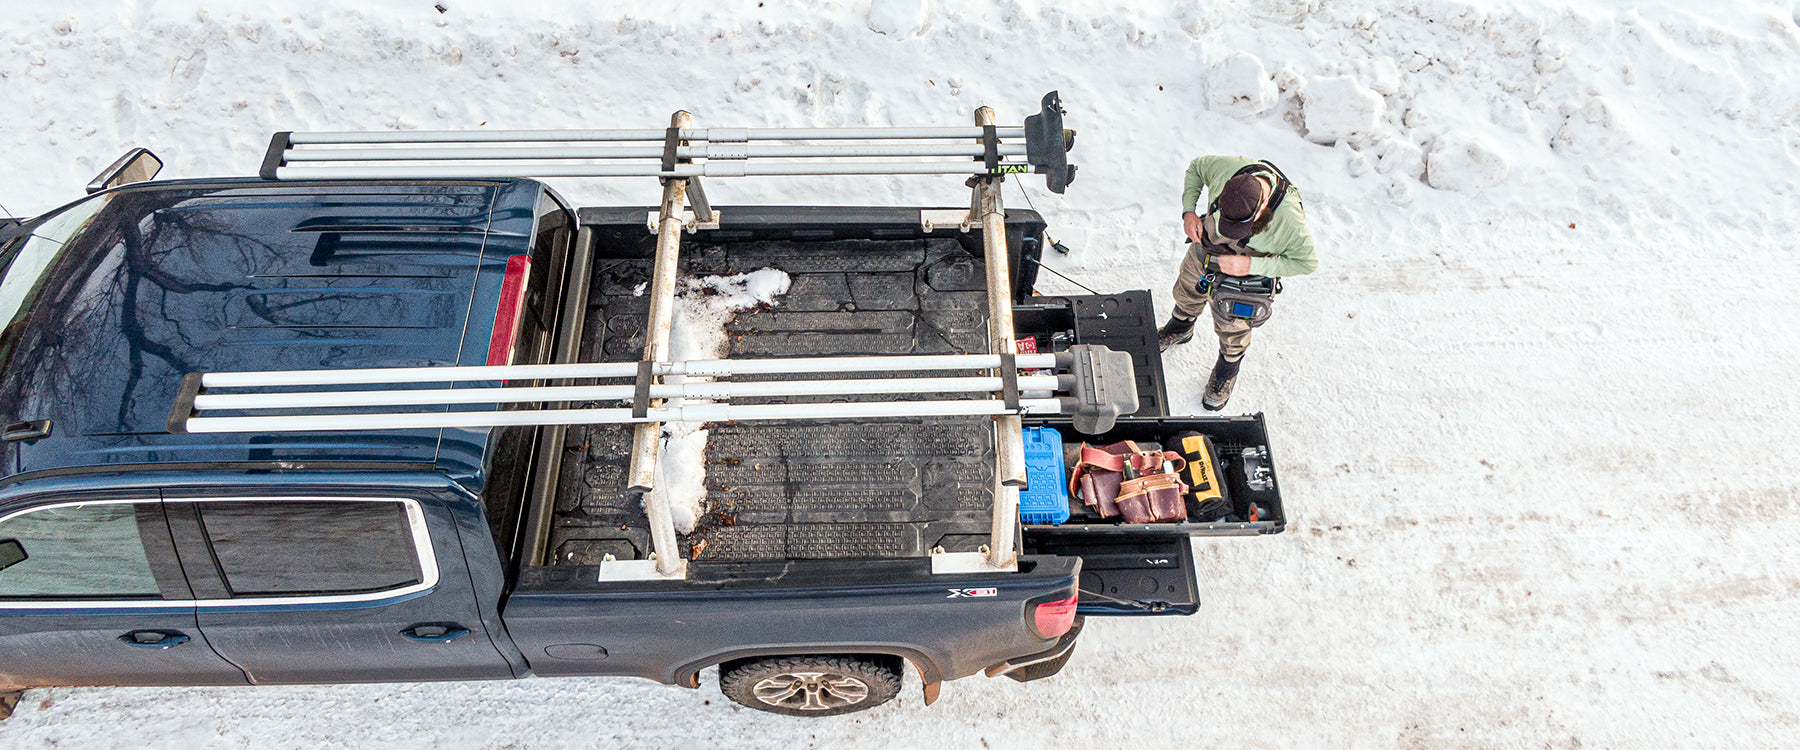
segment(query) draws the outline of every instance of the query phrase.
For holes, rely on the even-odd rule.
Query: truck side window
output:
[[[15,540],[25,559],[0,570],[0,598],[161,598],[139,531],[137,503],[114,503],[57,506],[27,511],[0,521],[0,539]]]
[[[423,573],[404,505],[390,501],[250,500],[198,503],[199,516],[220,569],[233,596],[295,596],[377,592],[420,583]]]

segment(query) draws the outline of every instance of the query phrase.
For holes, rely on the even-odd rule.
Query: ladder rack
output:
[[[694,128],[688,111],[675,112],[666,129],[351,132],[278,132],[272,138],[258,174],[266,180],[566,177],[658,177],[664,192],[650,229],[657,234],[643,356],[639,362],[259,373],[190,373],[168,420],[171,432],[260,432],[522,425],[635,423],[628,478],[631,490],[642,492],[654,550],[649,560],[605,561],[601,580],[685,577],[667,498],[653,492],[661,447],[661,422],[682,420],[813,419],[986,414],[995,420],[995,468],[990,542],[979,553],[932,553],[934,573],[1017,570],[1018,498],[1026,476],[1020,414],[1070,413],[1077,428],[1098,433],[1138,404],[1128,355],[1095,346],[1052,355],[1017,355],[1001,181],[1009,174],[1043,174],[1049,190],[1062,194],[1077,169],[1066,161],[1075,133],[1064,128],[1062,102],[1053,90],[1022,126],[997,126],[992,108],[977,108],[973,127]],[[970,175],[971,209],[960,225],[981,228],[987,277],[989,354],[981,355],[670,362],[669,345],[682,230],[719,227],[720,218],[705,196],[699,178],[765,175],[902,175],[907,174]],[[661,383],[660,376],[765,373],[936,371],[982,369],[986,376],[809,380],[743,383]],[[728,403],[732,397],[973,392],[988,398],[783,405]],[[560,385],[507,388],[331,390],[337,386],[546,379],[633,378],[632,385]],[[431,412],[245,414],[241,412],[399,406],[449,407]],[[302,393],[217,393],[216,389],[329,386]],[[549,408],[612,399],[631,401],[631,407]],[[1019,367],[1067,369],[1059,376],[1019,376]],[[1021,398],[1021,389],[1062,391],[1057,398]],[[689,398],[723,402],[670,405],[662,400]],[[501,404],[537,403],[540,408],[502,409]],[[199,411],[232,411],[232,416],[199,416]]]

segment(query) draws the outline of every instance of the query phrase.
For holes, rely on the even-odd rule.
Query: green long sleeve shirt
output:
[[[1262,231],[1251,236],[1246,243],[1254,250],[1268,255],[1251,258],[1249,274],[1279,277],[1302,275],[1313,272],[1318,264],[1314,243],[1306,222],[1298,188],[1290,185],[1286,196]],[[1183,212],[1195,212],[1203,187],[1207,196],[1217,196],[1225,183],[1240,169],[1257,161],[1237,156],[1208,155],[1193,159],[1186,171],[1183,198]]]

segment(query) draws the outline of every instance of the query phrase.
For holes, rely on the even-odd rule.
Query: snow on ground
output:
[[[1185,161],[1207,151],[1271,157],[1301,186],[1323,265],[1290,283],[1252,348],[1231,409],[1267,412],[1292,524],[1280,537],[1197,542],[1204,609],[1191,618],[1092,621],[1065,673],[1032,686],[977,677],[949,684],[939,705],[922,708],[915,683],[891,706],[841,719],[801,721],[736,709],[716,694],[614,679],[305,688],[34,690],[0,732],[6,747],[822,746],[969,747],[1776,747],[1800,737],[1800,510],[1792,468],[1800,463],[1797,167],[1800,160],[1800,6],[1790,2],[1601,1],[1564,7],[1534,0],[1258,0],[1160,5],[1097,0],[752,2],[564,8],[546,3],[327,2],[250,7],[147,1],[71,9],[39,2],[4,8],[0,205],[30,214],[75,197],[87,179],[129,145],[154,147],[176,177],[251,173],[275,129],[656,127],[684,107],[704,126],[961,124],[983,103],[1015,123],[1051,88],[1067,100],[1081,175],[1064,198],[1027,179],[1007,188],[1011,205],[1032,203],[1075,251],[1050,266],[1098,289],[1152,288],[1163,308],[1179,254],[1178,194]],[[724,180],[709,187],[715,203],[967,204],[954,179]],[[1166,358],[1175,410],[1194,414],[1213,351],[1204,336]],[[562,182],[580,203],[642,205],[655,201],[653,181]]]

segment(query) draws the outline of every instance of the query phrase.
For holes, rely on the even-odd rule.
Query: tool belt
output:
[[[1080,445],[1078,461],[1071,474],[1071,492],[1105,519],[1122,516],[1127,523],[1179,522],[1188,519],[1183,495],[1189,488],[1181,481],[1179,473],[1186,465],[1185,459],[1176,451],[1144,450],[1131,440],[1103,446]]]
[[[1211,309],[1216,321],[1222,324],[1229,324],[1239,321],[1247,322],[1250,327],[1259,327],[1271,317],[1274,295],[1280,292],[1280,283],[1278,279],[1265,276],[1231,276],[1220,274],[1209,274],[1211,278]]]

